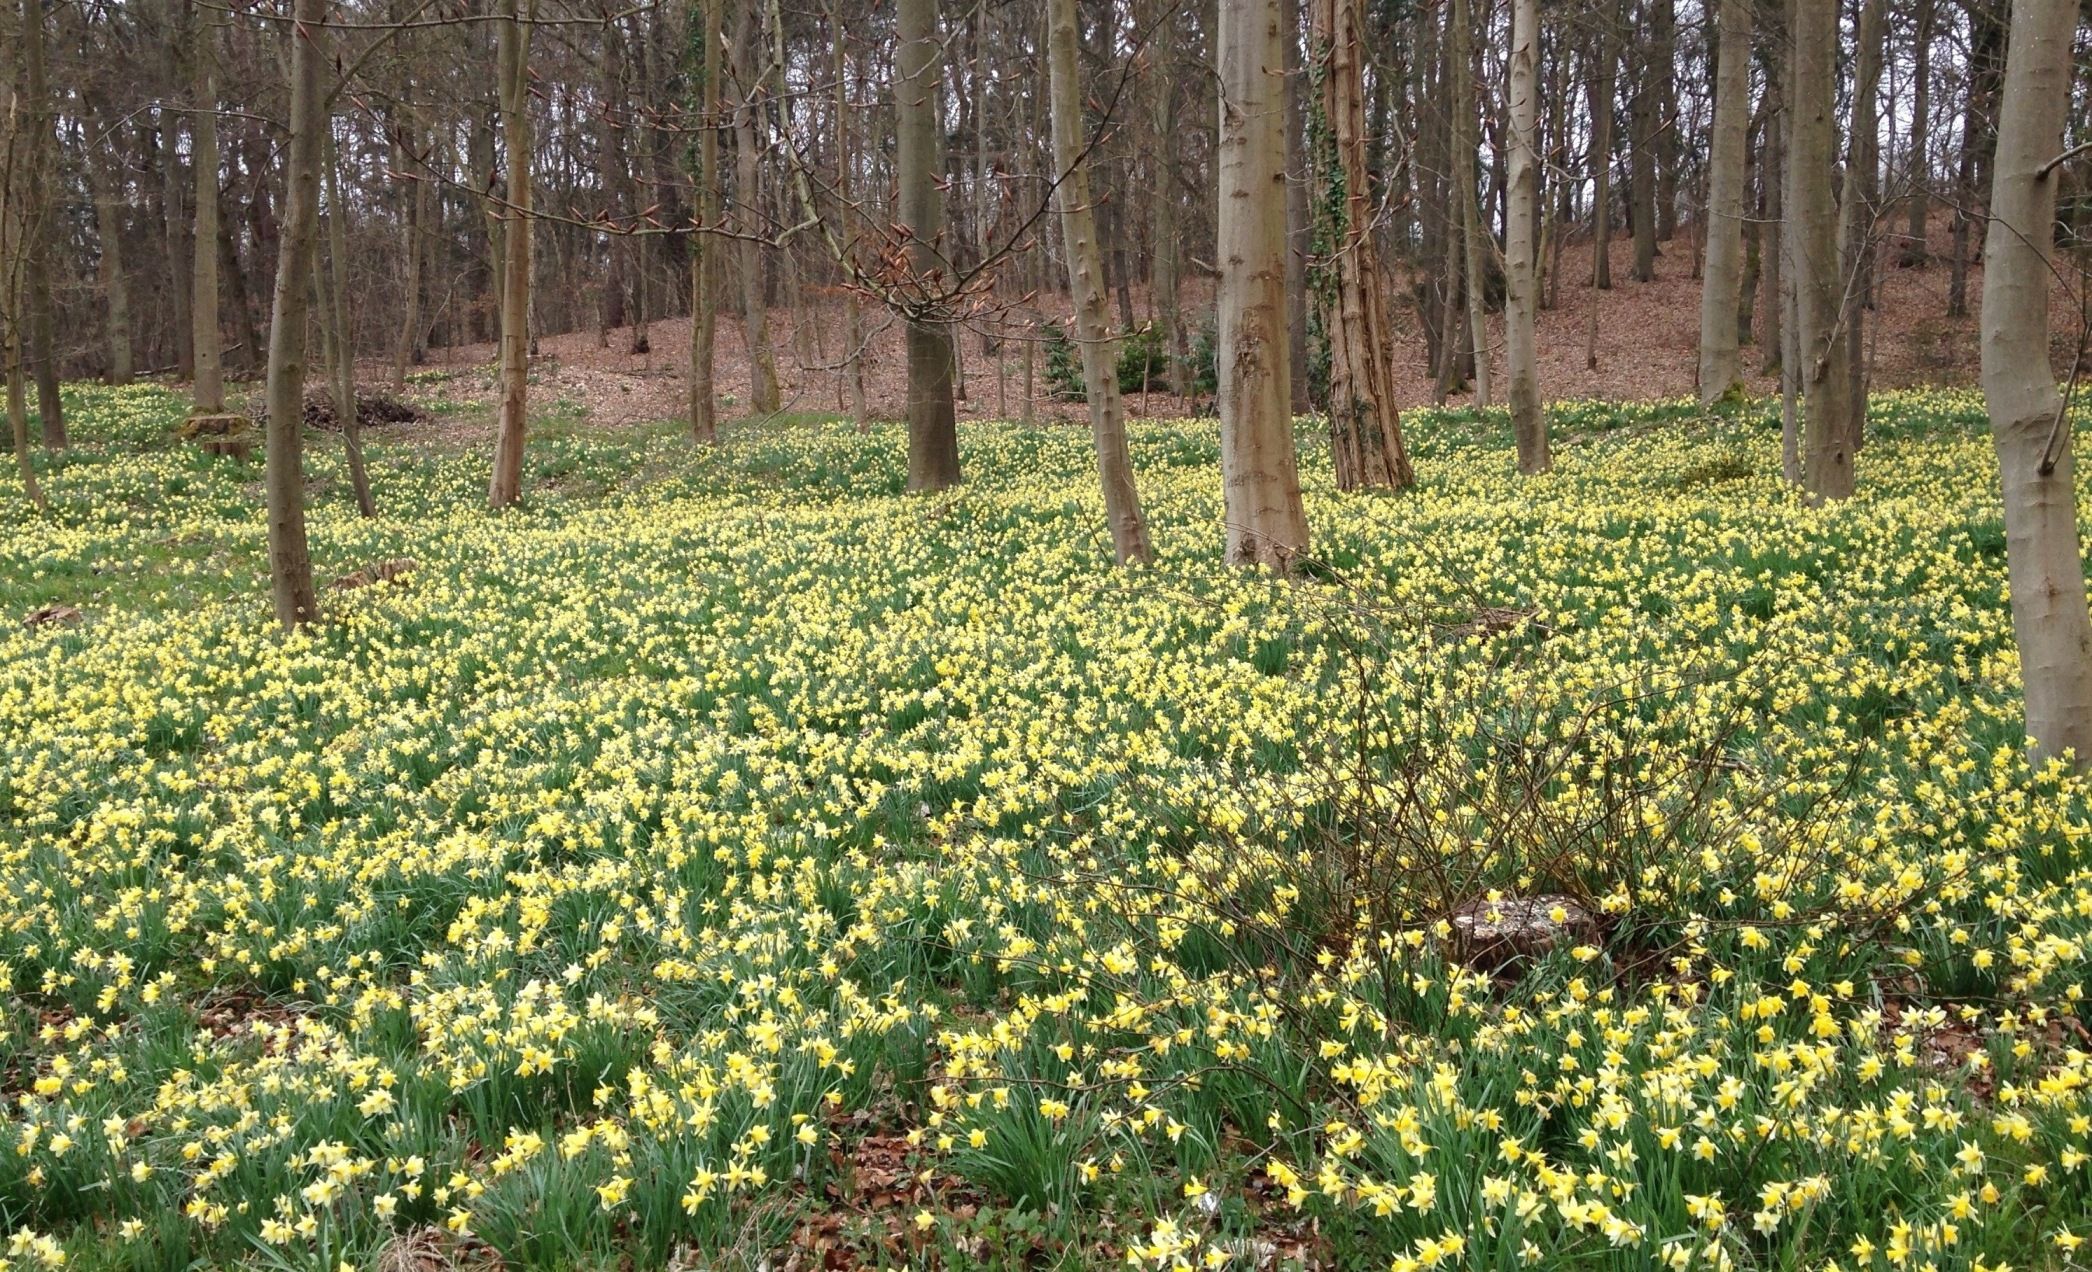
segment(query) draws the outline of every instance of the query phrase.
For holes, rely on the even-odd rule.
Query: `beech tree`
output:
[[[1835,156],[1835,64],[1838,46],[1838,5],[1811,0],[1789,0],[1791,141],[1787,161],[1788,258],[1794,274],[1797,345],[1803,364],[1797,369],[1803,414],[1800,454],[1803,487],[1816,499],[1842,499],[1854,493],[1849,348],[1841,323],[1844,295],[1838,222],[1831,186]]]
[[[1535,230],[1539,199],[1538,49],[1540,37],[1537,0],[1512,0],[1508,82],[1509,102],[1509,162],[1506,248],[1507,298],[1507,364],[1510,378],[1509,397],[1519,470],[1526,474],[1537,474],[1551,467],[1550,449],[1540,403],[1537,370],[1536,330],[1538,297],[1535,278],[1538,247]]]
[[[938,150],[938,98],[942,71],[936,0],[898,0],[897,35],[900,43],[896,87],[896,177],[898,185],[897,219],[915,289],[927,293],[937,288],[945,272],[940,244],[943,209],[937,174],[942,165]],[[907,321],[906,342],[908,394],[908,490],[933,492],[958,484],[960,477],[954,394],[954,351],[949,325],[926,313],[915,313]]]
[[[1741,369],[1737,308],[1742,279],[1750,104],[1751,0],[1718,0],[1719,49],[1709,167],[1705,258],[1700,321],[1699,392],[1703,404],[1725,400],[1740,389]]]
[[[2057,188],[2063,178],[2063,134],[2070,99],[2073,39],[2079,7],[2074,0],[2013,0],[1986,239],[1982,316],[1982,381],[2002,478],[2013,629],[2020,656],[2029,744],[2034,761],[2066,759],[2081,772],[2092,766],[2092,637],[2079,530],[2070,420],[2049,361],[2049,293]]]
[[[1281,81],[1286,23],[1284,0],[1219,0],[1216,36],[1219,90],[1218,324],[1217,359],[1227,560],[1289,572],[1308,548],[1308,531],[1293,441],[1290,374],[1285,323],[1286,191]]]
[[[1152,560],[1152,548],[1141,508],[1127,442],[1117,365],[1118,346],[1111,333],[1102,261],[1095,234],[1078,76],[1078,28],[1076,0],[1048,0],[1048,51],[1053,149],[1060,176],[1056,193],[1063,230],[1087,404],[1106,516],[1119,564]]]

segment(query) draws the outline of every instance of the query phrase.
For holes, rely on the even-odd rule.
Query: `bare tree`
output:
[[[276,618],[287,632],[318,617],[306,532],[302,443],[308,289],[311,283],[323,130],[327,127],[320,82],[325,62],[319,42],[323,37],[327,0],[295,0],[289,37],[291,77],[289,130],[286,145],[286,198],[270,327],[267,373],[266,474],[270,571]]]
[[[1284,63],[1285,0],[1220,0],[1216,30],[1220,104],[1218,240],[1218,374],[1228,561],[1289,571],[1308,547],[1308,532],[1294,449],[1286,331],[1284,115],[1279,79]]]
[[[489,507],[498,510],[520,499],[522,459],[527,425],[530,298],[532,277],[531,166],[533,153],[528,67],[531,25],[536,15],[536,0],[530,0],[526,16],[520,0],[502,0],[497,31],[500,105],[507,172],[500,335],[500,395],[495,453],[489,491]]]
[[[2002,479],[2013,626],[2020,657],[2030,749],[2036,762],[2065,757],[2080,772],[2092,766],[2092,638],[2077,517],[2070,418],[2049,363],[2049,293],[2054,220],[2078,6],[2073,0],[2014,0],[1994,162],[1982,301],[1982,378]]]
[[[192,402],[197,415],[221,415],[225,410],[220,319],[219,252],[220,209],[216,71],[216,30],[207,15],[199,13],[190,48],[190,55],[195,108],[191,118],[194,221],[191,284],[193,359]]]
[[[1315,240],[1323,245],[1327,256],[1317,262],[1312,285],[1328,347],[1330,438],[1339,489],[1404,488],[1414,483],[1414,473],[1401,432],[1382,276],[1374,233],[1363,92],[1364,48],[1363,15],[1359,0],[1312,0],[1311,19],[1321,91],[1314,151]]]
[[[899,231],[906,240],[908,264],[916,287],[928,293],[937,289],[945,272],[940,244],[943,226],[940,173],[938,95],[942,76],[936,0],[899,0],[897,27],[899,43],[896,122]],[[958,484],[960,477],[954,394],[954,353],[949,324],[932,313],[918,312],[908,317],[906,335],[908,394],[908,490],[933,492]],[[1273,134],[1274,153],[1282,140]]]
[[[1095,233],[1077,67],[1078,27],[1076,0],[1048,0],[1048,52],[1053,150],[1062,175],[1056,194],[1061,216],[1088,409],[1107,521],[1119,564],[1151,561],[1152,550],[1129,455],[1117,367],[1117,341],[1112,337],[1101,255]]]
[[[703,445],[717,444],[717,428],[715,412],[716,286],[717,266],[710,232],[719,219],[717,119],[720,93],[721,55],[720,0],[692,0],[690,20],[696,26],[701,50],[689,99],[698,117],[692,182],[695,188],[697,233],[692,236],[689,267],[692,325],[688,373],[688,421],[693,442]]]
[[[1474,370],[1474,404],[1484,407],[1494,404],[1487,319],[1487,231],[1481,216],[1478,191],[1476,113],[1480,96],[1475,87],[1470,0],[1452,0],[1448,23],[1453,95],[1452,147],[1454,196],[1458,204],[1461,229],[1460,247],[1464,260],[1466,309]]]

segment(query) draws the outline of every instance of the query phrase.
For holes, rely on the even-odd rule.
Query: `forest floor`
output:
[[[186,401],[161,386],[69,387],[74,446],[39,458],[50,510],[30,516],[11,470],[0,481],[0,958],[0,1263],[83,1272],[333,1272],[1145,1268],[2076,1268],[2092,1229],[2092,866],[2087,783],[2026,765],[1995,462],[1979,394],[1935,389],[1877,393],[1855,499],[1814,507],[1781,480],[1772,404],[1557,403],[1555,471],[1517,477],[1504,412],[1410,411],[1419,485],[1403,495],[1339,493],[1320,430],[1301,430],[1300,463],[1315,562],[1294,582],[1226,565],[1216,421],[1135,421],[1128,434],[1159,558],[1149,570],[1114,566],[1084,431],[967,420],[962,488],[906,496],[904,429],[801,419],[729,422],[718,447],[693,447],[673,416],[615,428],[548,372],[526,450],[522,505],[487,513],[488,447],[443,427],[371,430],[377,519],[355,515],[337,436],[308,437],[309,532],[324,614],[288,639],[271,618],[261,465],[176,440]]]
[[[1564,245],[1559,305],[1539,315],[1540,381],[1547,400],[1651,400],[1692,394],[1696,387],[1700,284],[1692,272],[1697,243],[1683,230],[1660,254],[1653,282],[1631,280],[1632,242],[1625,237],[1611,244],[1616,286],[1597,293],[1579,281],[1591,276],[1588,242]],[[647,353],[633,354],[631,329],[561,333],[540,339],[540,373],[551,390],[584,406],[596,422],[615,427],[664,418],[684,412],[689,321],[670,319],[649,324]],[[1943,216],[1936,221],[1935,260],[1923,269],[1884,268],[1877,309],[1868,315],[1872,382],[1879,389],[1973,383],[1979,356],[1974,318],[1948,319],[1949,243]],[[842,357],[843,304],[833,293],[800,311],[779,306],[768,319],[787,414],[834,413],[848,406],[839,374],[830,368]],[[979,331],[967,331],[961,355],[967,392],[959,411],[970,418],[1018,418],[1025,415],[1024,339],[1005,338],[999,355],[986,353]],[[874,418],[897,419],[905,408],[905,368],[900,329],[867,306],[866,398]],[[1400,404],[1406,410],[1430,403],[1433,390],[1415,309],[1400,295],[1391,298]],[[423,373],[457,372],[455,383],[434,392],[468,401],[489,394],[492,344],[432,349]],[[723,418],[749,399],[749,362],[739,317],[721,313],[715,355]],[[1127,395],[1129,414],[1176,419],[1210,409],[1211,404],[1161,393]],[[1043,352],[1035,349],[1033,413],[1072,421],[1082,418],[1081,406],[1048,397]],[[1748,386],[1757,394],[1777,391],[1777,372],[1766,373],[1762,349],[1744,349]],[[1182,298],[1194,335],[1210,309],[1210,283],[1195,279]],[[2080,327],[2071,297],[2056,289],[2057,339],[2074,341]],[[1597,306],[1596,366],[1586,360],[1591,306]],[[1049,317],[1067,317],[1066,297],[1040,298]],[[1981,265],[1969,271],[1971,305],[1981,297]],[[1145,293],[1133,293],[1136,320],[1151,317]],[[1502,315],[1492,319],[1494,347],[1501,358]],[[363,374],[378,379],[383,371],[373,364]]]

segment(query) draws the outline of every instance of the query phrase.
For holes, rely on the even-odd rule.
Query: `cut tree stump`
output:
[[[182,439],[196,442],[208,453],[244,459],[251,454],[253,423],[247,416],[231,413],[191,415],[178,430]]]

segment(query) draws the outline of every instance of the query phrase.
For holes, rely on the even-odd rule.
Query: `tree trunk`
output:
[[[217,121],[216,43],[214,27],[199,14],[191,49],[195,109],[191,117],[194,206],[191,315],[194,376],[192,397],[195,413],[202,415],[222,414],[225,409],[223,378],[219,272],[220,170]],[[307,275],[299,275],[301,299]]]
[[[1373,206],[1368,175],[1364,87],[1364,19],[1358,0],[1312,0],[1313,47],[1321,93],[1311,174],[1315,204],[1314,239],[1322,250],[1313,270],[1312,286],[1328,346],[1330,437],[1339,489],[1405,488],[1415,481],[1401,431],[1382,279],[1373,231]]]
[[[1287,249],[1285,254],[1286,328],[1291,408],[1296,415],[1312,411],[1307,271],[1310,214],[1306,176],[1305,84],[1302,72],[1300,32],[1302,0],[1281,0],[1285,33],[1283,38],[1285,74],[1282,78],[1285,112]]]
[[[1487,407],[1494,403],[1487,321],[1487,249],[1477,186],[1477,114],[1479,94],[1475,82],[1469,0],[1452,0],[1450,16],[1450,57],[1453,80],[1453,131],[1452,135],[1454,195],[1459,202],[1468,334],[1473,362],[1474,406]]]
[[[1702,404],[1724,400],[1742,389],[1737,313],[1741,280],[1749,114],[1751,21],[1750,0],[1719,0],[1719,42],[1715,92],[1701,313],[1699,387]]]
[[[105,381],[112,385],[130,384],[135,371],[131,336],[130,283],[124,266],[123,236],[125,197],[123,186],[122,149],[117,131],[105,102],[96,99],[91,118],[101,141],[88,159],[96,216],[99,275],[104,301],[108,357]]]
[[[410,157],[400,167],[412,181],[412,190],[405,201],[402,231],[401,320],[393,351],[392,384],[394,393],[404,393],[408,367],[421,362],[421,308],[423,240],[427,232],[429,183],[420,170],[421,166]],[[416,128],[413,112],[403,111],[404,146],[410,148],[416,144],[427,144],[425,136]]]
[[[1840,202],[1841,284],[1841,323],[1848,343],[1847,370],[1850,381],[1846,423],[1849,446],[1855,457],[1863,447],[1867,402],[1865,347],[1866,314],[1872,307],[1876,213],[1879,196],[1879,117],[1878,94],[1884,58],[1885,20],[1883,0],[1863,0],[1858,27],[1854,91],[1844,184]]]
[[[1988,5],[1972,5],[1969,9],[1967,80],[1958,162],[1956,207],[1952,227],[1952,253],[1947,311],[1949,318],[1968,317],[1968,277],[1974,226],[1983,213],[1976,203],[1982,191],[1984,170],[1995,142],[1990,132],[1998,62],[2004,37],[2002,28]]]
[[[1220,0],[1216,32],[1220,115],[1217,244],[1219,270],[1217,357],[1227,558],[1232,564],[1265,565],[1287,573],[1308,548],[1308,534],[1292,434],[1290,370],[1286,347],[1284,114],[1279,75],[1283,68],[1286,0]]]
[[[1774,57],[1766,75],[1766,128],[1760,175],[1764,209],[1761,236],[1763,321],[1760,342],[1762,351],[1761,372],[1774,372],[1785,364],[1788,299],[1784,194],[1787,138],[1792,116],[1786,107],[1783,83],[1787,59],[1783,53]],[[1784,33],[1784,22],[1777,32],[1768,32],[1768,36]]]
[[[1591,169],[1593,185],[1593,274],[1595,290],[1603,291],[1611,289],[1610,250],[1612,231],[1612,209],[1611,204],[1616,84],[1618,57],[1610,22],[1600,16],[1601,28],[1594,38],[1596,64],[1591,83],[1592,146]]]
[[[29,311],[29,352],[36,384],[43,445],[51,449],[65,448],[67,441],[60,390],[56,344],[54,304],[50,284],[56,205],[52,190],[56,183],[55,140],[45,69],[45,38],[42,0],[22,0],[20,36],[25,103],[23,113],[29,134],[26,150],[27,188],[17,193],[27,201],[22,263]]]
[[[1929,161],[1931,92],[1931,45],[1935,35],[1935,0],[1913,0],[1913,48],[1912,103],[1908,161],[1907,227],[1897,261],[1903,268],[1922,268],[1929,264],[1929,208],[1931,193],[1931,173]]]
[[[1790,0],[1792,141],[1790,150],[1787,206],[1792,247],[1789,264],[1794,273],[1804,423],[1801,441],[1803,486],[1816,499],[1842,499],[1852,494],[1854,483],[1849,424],[1850,399],[1849,346],[1840,321],[1844,288],[1831,179],[1835,157],[1834,115],[1836,88],[1833,76],[1838,46],[1838,6],[1816,0]]]
[[[1539,397],[1536,339],[1537,303],[1535,276],[1537,253],[1535,223],[1539,209],[1538,98],[1538,50],[1540,37],[1537,0],[1512,0],[1509,64],[1509,138],[1506,240],[1507,300],[1507,360],[1510,381],[1509,398],[1520,472],[1527,474],[1541,473],[1551,466],[1549,443]]]
[[[691,20],[700,26],[701,51],[690,99],[696,115],[697,138],[692,179],[696,200],[695,225],[689,261],[692,325],[688,374],[688,423],[694,444],[716,445],[715,370],[717,287],[716,240],[709,237],[719,226],[718,118],[720,113],[721,38],[720,0],[693,0]]]
[[[295,0],[289,54],[291,71],[289,131],[286,143],[286,198],[270,327],[267,373],[266,474],[269,555],[275,616],[289,632],[318,617],[305,525],[302,443],[307,307],[313,257],[323,132],[327,128],[320,81],[327,61],[321,47],[326,0]]]
[[[360,517],[375,518],[376,508],[363,452],[360,417],[354,379],[354,347],[348,315],[346,205],[341,196],[338,160],[330,126],[323,157],[327,198],[328,268],[331,272],[331,285],[315,259],[314,278],[323,308],[322,332],[331,332],[329,364],[336,414],[342,428],[344,449],[353,491]]]
[[[165,308],[173,317],[175,375],[180,379],[192,379],[194,371],[194,348],[191,324],[193,297],[189,277],[191,223],[185,203],[178,124],[184,87],[183,47],[187,37],[187,24],[181,14],[178,0],[161,0],[164,28],[167,97],[156,112],[158,126],[156,139],[161,183],[161,217],[168,285]]]
[[[832,5],[828,15],[833,26],[832,43],[837,142],[836,202],[845,226],[853,214],[852,202],[853,174],[857,162],[855,116],[848,90],[851,80],[846,52],[845,27]],[[850,285],[845,292],[845,337],[847,345],[843,361],[851,419],[859,433],[869,432],[870,422],[866,401],[864,375],[864,346],[866,338],[860,298],[856,287]],[[853,237],[845,231],[845,242]]]
[[[750,410],[759,416],[778,413],[781,405],[775,356],[770,344],[765,277],[765,257],[758,237],[762,232],[758,115],[761,92],[757,78],[763,64],[754,47],[759,24],[756,0],[743,0],[737,19],[736,38],[732,47],[735,83],[742,97],[735,110],[736,166],[734,201],[738,248],[744,340],[750,363]]]
[[[1643,0],[1640,74],[1636,78],[1630,116],[1629,194],[1634,252],[1633,275],[1636,282],[1652,282],[1658,249],[1656,135],[1660,127],[1658,65],[1659,53],[1652,35],[1654,0]],[[1835,0],[1812,0],[1833,7]]]
[[[2072,0],[2014,0],[1994,163],[1981,315],[1982,379],[2001,471],[2013,626],[2020,657],[2030,753],[2035,764],[2061,758],[2081,772],[2092,766],[2092,636],[2076,512],[2071,427],[2049,363],[2049,275],[2059,168],[2043,169],[2062,149],[2072,74],[2072,46],[2078,7]]]
[[[489,491],[489,508],[499,511],[520,499],[522,459],[526,436],[529,336],[532,281],[531,167],[533,148],[528,69],[531,28],[525,23],[521,0],[501,0],[497,30],[500,98],[507,171],[506,207],[503,212],[504,279],[502,284],[500,342],[500,390],[496,446]],[[534,20],[537,2],[530,0],[529,15]]]
[[[1076,334],[1080,346],[1087,403],[1106,516],[1119,564],[1152,561],[1152,550],[1129,454],[1117,369],[1118,342],[1112,335],[1092,208],[1088,167],[1083,155],[1086,140],[1078,75],[1078,24],[1076,0],[1049,0],[1047,43],[1050,82],[1053,150],[1060,179],[1055,192],[1066,246]]]
[[[899,45],[896,90],[898,221],[908,240],[908,264],[913,288],[921,293],[907,318],[906,339],[908,398],[908,490],[940,491],[960,482],[953,383],[953,351],[950,330],[933,298],[947,284],[939,245],[942,238],[938,94],[942,74],[936,0],[899,0],[897,26]],[[1274,154],[1280,141],[1273,136]]]

